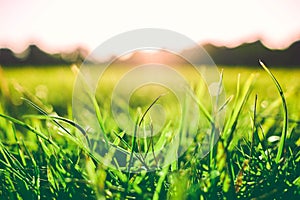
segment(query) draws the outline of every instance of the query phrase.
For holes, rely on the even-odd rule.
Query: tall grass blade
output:
[[[242,89],[241,91],[240,86],[240,77],[238,77],[237,90],[235,98],[235,101],[233,105],[233,109],[230,115],[230,117],[224,127],[222,137],[224,140],[225,144],[225,148],[228,148],[230,143],[232,142],[233,137],[233,133],[234,133],[237,126],[238,120],[243,108],[247,101],[252,91],[254,84],[254,80],[255,76],[256,75],[252,74],[251,75],[247,80]]]
[[[288,112],[287,105],[283,90],[282,89],[279,83],[275,77],[272,73],[265,65],[260,59],[259,62],[260,64],[263,68],[269,75],[275,84],[280,96],[282,101],[283,115],[283,124],[281,136],[277,153],[275,161],[278,164],[282,156],[284,150],[286,138],[287,137],[288,125]]]
[[[205,117],[210,123],[214,123],[213,118],[210,113],[207,109],[203,104],[197,97],[194,93],[194,92],[189,89],[188,90],[187,89],[188,93],[193,99],[197,104],[199,108],[199,110],[203,113]]]

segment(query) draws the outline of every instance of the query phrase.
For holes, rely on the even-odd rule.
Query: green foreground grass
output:
[[[205,126],[199,128],[197,135],[192,144],[183,155],[175,162],[158,170],[150,172],[128,173],[108,168],[101,163],[93,153],[82,144],[75,125],[66,119],[72,119],[71,99],[75,76],[69,67],[38,68],[2,69],[0,76],[0,100],[0,195],[1,199],[300,199],[300,107],[298,103],[300,87],[300,70],[271,69],[276,79],[259,67],[250,69],[242,68],[224,67],[223,80],[227,97],[225,123],[224,127],[218,127],[216,122],[212,120],[213,116],[207,116]],[[128,152],[138,152],[140,149],[134,148],[140,141],[134,141],[117,127],[110,122],[109,118],[101,118],[102,122],[108,138]],[[208,131],[212,133],[220,132],[221,136],[216,144],[212,146],[208,155],[201,159],[200,145],[202,137]],[[103,84],[109,85],[109,81],[117,80],[119,72],[114,71]],[[41,110],[45,111],[46,116],[37,111],[28,101],[24,101],[22,97],[28,99]],[[100,107],[101,115],[108,115],[108,111],[104,107]],[[199,103],[199,109],[205,113],[205,109]],[[166,127],[164,131],[170,131],[171,127]],[[185,71],[188,77],[192,72]],[[150,147],[146,151],[156,150]],[[276,80],[281,84],[276,86]],[[57,114],[63,117],[58,119]]]

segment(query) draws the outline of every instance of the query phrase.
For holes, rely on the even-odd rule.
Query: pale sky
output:
[[[178,1],[174,0],[108,0],[104,1],[94,0],[0,0],[0,48],[5,47],[11,48],[17,52],[23,51],[29,43],[38,44],[42,49],[52,52],[63,51],[80,45],[92,50],[109,38],[122,32],[140,28],[160,28],[169,29],[183,34],[200,43],[209,42],[219,45],[235,46],[246,41],[250,42],[259,39],[263,40],[264,44],[273,48],[285,48],[294,41],[300,39],[300,0],[223,0],[182,0]]]

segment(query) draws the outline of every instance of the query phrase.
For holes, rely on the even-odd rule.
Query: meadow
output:
[[[150,172],[144,171],[133,173],[112,169],[102,164],[98,157],[78,139],[88,131],[72,121],[72,95],[76,74],[69,66],[37,67],[5,67],[0,69],[0,199],[196,199],[300,199],[300,106],[298,102],[300,98],[300,69],[271,68],[265,70],[259,64],[255,67],[219,67],[223,77],[222,81],[226,92],[226,101],[220,110],[226,108],[224,126],[219,127],[207,108],[199,102],[198,106],[204,121],[192,143],[182,155],[172,163]],[[167,135],[159,134],[155,139],[148,141],[135,140],[110,121],[108,108],[104,106],[95,106],[101,114],[98,121],[108,140],[129,154],[130,161],[142,148],[147,154],[164,147],[162,140],[167,140]],[[207,133],[221,135],[215,144],[210,146],[208,154],[203,157],[200,146],[203,135]],[[108,74],[102,84],[107,86],[101,93],[105,93],[120,76],[123,68],[119,66]],[[136,127],[143,129],[146,121],[147,107],[151,110],[151,102],[147,101],[145,106],[140,109]],[[188,132],[184,122],[164,127],[162,132],[172,132],[173,126],[178,125],[184,132]],[[191,72],[182,67],[182,73],[189,77],[193,77]],[[190,81],[197,86],[196,79]]]

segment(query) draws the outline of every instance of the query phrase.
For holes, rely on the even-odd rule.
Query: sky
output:
[[[16,52],[21,52],[32,42],[48,52],[56,52],[69,50],[81,46],[91,51],[103,42],[115,35],[138,28],[160,28],[172,30],[185,35],[197,42],[202,43],[210,42],[216,45],[236,46],[243,42],[251,42],[261,39],[266,46],[273,48],[286,48],[293,42],[300,39],[300,0],[294,0],[205,0],[150,0],[108,0],[104,1],[100,0],[0,0],[0,48],[10,48]]]

